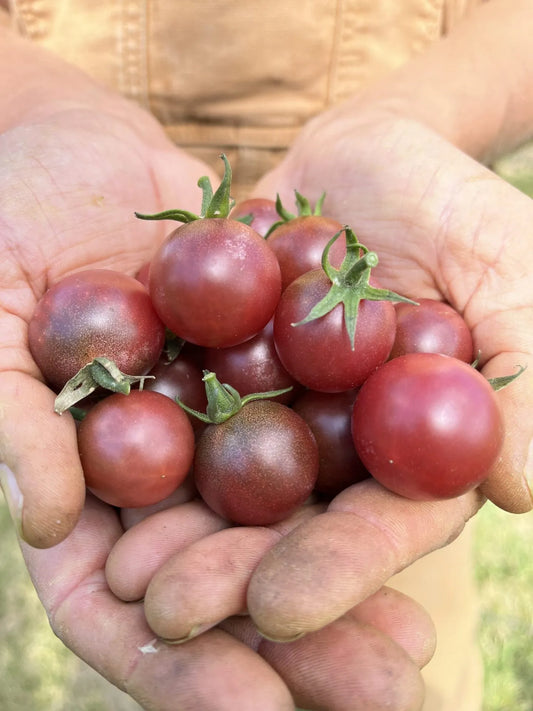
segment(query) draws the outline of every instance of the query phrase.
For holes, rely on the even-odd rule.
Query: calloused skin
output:
[[[530,466],[532,374],[531,202],[462,151],[481,157],[490,146],[436,127],[409,102],[385,102],[390,86],[311,122],[278,169],[261,181],[255,193],[268,196],[279,192],[289,205],[295,188],[313,200],[327,187],[327,213],[353,226],[362,241],[380,253],[379,281],[407,295],[446,299],[462,312],[473,330],[485,374],[491,377],[530,365],[513,385],[499,393],[508,433],[504,451],[484,488],[453,501],[422,503],[403,500],[368,480],[346,490],[323,511],[310,506],[282,526],[257,529],[245,537],[190,502],[190,488],[176,505],[143,520],[123,534],[129,520],[85,494],[72,419],[52,413],[53,394],[45,387],[26,347],[26,328],[38,296],[65,273],[88,266],[108,266],[134,274],[166,233],[164,223],[136,223],[132,210],[153,211],[175,205],[198,210],[197,177],[210,171],[170,145],[152,118],[75,74],[75,95],[63,96],[66,68],[42,59],[51,85],[49,102],[44,100],[3,117],[5,131],[0,137],[2,189],[0,193],[0,235],[3,263],[0,322],[1,473],[5,492],[20,520],[23,553],[54,630],[76,653],[148,709],[167,711],[180,702],[182,709],[292,709],[295,703],[310,709],[420,709],[424,693],[418,669],[430,659],[435,641],[431,621],[415,602],[383,586],[394,573],[456,537],[487,497],[514,513],[532,509],[525,476]],[[149,560],[156,540],[158,561],[149,580],[134,566],[130,580],[125,574],[136,559]],[[163,551],[157,538],[159,516],[168,516],[176,533]],[[158,640],[147,619],[162,637],[190,638],[185,644],[169,645]],[[20,482],[21,498],[8,485],[13,475]],[[176,586],[176,574],[189,576],[186,587]],[[409,74],[398,85],[409,86]]]

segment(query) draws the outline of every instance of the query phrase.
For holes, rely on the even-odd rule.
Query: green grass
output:
[[[138,708],[69,652],[53,634],[27,574],[4,503],[0,496],[0,534],[1,538],[0,575],[0,634],[2,641],[0,648],[0,710],[7,711],[127,711]],[[533,514],[514,516],[503,512],[488,503],[477,516],[475,526],[475,546],[476,576],[480,591],[481,605],[479,640],[485,667],[485,699],[483,711],[533,711],[533,607],[532,602],[533,580],[533,557],[530,552],[533,535]]]
[[[533,607],[532,602],[533,580],[533,558],[531,554],[531,541],[533,537],[533,514],[511,516],[488,504],[481,512],[477,519],[475,544],[476,576],[481,595],[481,615],[479,639],[485,666],[485,700],[484,711],[533,711]]]

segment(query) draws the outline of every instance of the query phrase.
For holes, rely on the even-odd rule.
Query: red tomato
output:
[[[471,364],[474,358],[472,336],[467,325],[459,313],[446,303],[430,299],[420,299],[417,305],[406,303],[395,304],[397,320],[396,337],[390,354],[391,358],[411,352],[428,352],[439,353],[457,358]]]
[[[179,399],[193,409],[204,412],[208,403],[202,378],[202,369],[196,360],[195,356],[184,351],[177,358],[169,363],[163,356],[149,373],[154,379],[147,379],[144,384],[144,389],[161,393],[174,400]],[[199,431],[205,426],[198,418],[188,415],[194,430]]]
[[[272,317],[281,292],[281,277],[277,260],[263,238],[248,225],[226,218],[203,218],[184,224],[171,233],[153,257],[150,268],[150,293],[155,307],[166,326],[179,337],[198,345],[212,347],[228,347],[243,342],[258,333]]]
[[[308,498],[314,487],[318,470],[318,450],[312,431],[300,416],[285,405],[267,400],[250,401],[223,423],[208,425],[198,440],[193,464],[194,480],[200,494],[209,507],[226,519],[244,525],[267,525],[286,518]]]
[[[271,320],[260,333],[244,343],[230,348],[218,349],[205,349],[204,358],[204,366],[208,370],[216,373],[219,380],[224,383],[229,383],[243,396],[250,394],[292,388],[289,392],[279,395],[274,399],[285,404],[291,403],[302,388],[285,369],[280,361],[275,348],[273,336],[273,321]],[[187,400],[180,398],[188,405]]]
[[[144,375],[157,361],[164,345],[165,328],[155,311],[147,291],[135,278],[116,271],[103,269],[90,269],[69,275],[50,288],[39,301],[29,325],[29,343],[32,354],[44,377],[52,387],[59,389],[84,366],[97,357],[106,357],[114,361],[120,370],[130,375]]]
[[[265,198],[250,198],[240,202],[234,206],[230,214],[231,219],[236,219],[251,215],[252,219],[250,226],[255,230],[263,237],[265,236],[272,225],[280,219],[279,215],[276,208],[276,203],[272,200]]]
[[[152,505],[169,496],[184,480],[191,467],[194,453],[194,436],[191,424],[181,407],[160,393],[136,390],[127,395],[113,394],[96,404],[87,414],[80,424],[78,431],[78,446],[87,486],[94,494],[107,503],[114,506],[131,508]]]
[[[275,254],[280,265],[282,280],[282,289],[286,288],[294,279],[307,272],[321,267],[322,254],[327,244],[343,226],[337,220],[320,215],[303,215],[289,220],[275,229],[267,239],[267,244]],[[329,254],[331,262],[334,267],[339,267],[346,253],[345,239],[337,239],[332,246]]]
[[[457,359],[438,354],[414,353],[395,358],[376,370],[362,386],[354,406],[352,430],[356,450],[370,473],[384,486],[397,493],[411,499],[438,499],[458,496],[475,487],[486,478],[500,451],[504,434],[501,414],[495,394],[487,380],[471,366]]]
[[[357,394],[357,389],[338,393],[324,393],[308,390],[298,397],[292,404],[292,409],[304,419],[312,430],[318,445],[320,459],[318,476],[315,486],[316,491],[329,497],[334,496],[349,486],[370,476],[361,461],[355,449],[352,436],[351,425],[353,407]]]
[[[389,301],[372,301],[364,300],[360,302],[353,350],[345,325],[343,304],[339,304],[324,316],[304,324],[294,325],[303,319],[315,304],[327,294],[331,286],[330,280],[322,269],[315,269],[301,276],[290,284],[283,293],[274,316],[274,340],[279,357],[286,370],[299,382],[310,389],[326,392],[338,392],[352,389],[361,385],[371,372],[388,358],[394,339],[396,323],[394,305]]]

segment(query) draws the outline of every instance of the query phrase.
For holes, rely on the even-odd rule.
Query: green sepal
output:
[[[280,226],[298,217],[307,216],[321,216],[324,201],[326,196],[324,191],[313,209],[308,199],[295,190],[295,194],[297,210],[297,214],[290,213],[283,205],[279,194],[277,194],[275,203],[277,212],[281,219],[272,224],[265,235],[266,240],[272,232]]]
[[[134,213],[137,218],[144,220],[172,220],[184,223],[189,223],[200,219],[200,216],[188,211],[176,209],[169,209],[159,213],[147,214],[136,212]]]
[[[354,350],[355,334],[358,316],[360,300],[403,302],[418,305],[416,302],[390,290],[373,287],[369,283],[371,269],[378,265],[378,256],[360,243],[354,233],[349,227],[345,226],[330,239],[322,254],[322,266],[323,270],[332,283],[328,292],[310,311],[301,321],[290,324],[296,327],[324,316],[340,304],[344,304],[344,323],[349,337],[352,350]],[[338,269],[333,266],[329,259],[329,253],[332,246],[344,231],[346,238],[346,256]]]
[[[55,398],[54,409],[56,413],[61,414],[92,393],[99,387],[118,393],[128,395],[132,384],[139,383],[141,388],[147,378],[153,378],[153,376],[146,375],[138,376],[122,373],[113,361],[105,357],[98,357],[81,368],[65,385]]]
[[[230,164],[225,154],[221,154],[220,157],[224,163],[224,174],[220,185],[212,196],[206,207],[204,217],[209,218],[213,218],[218,217],[227,218],[233,205],[230,194],[232,178],[232,172]]]
[[[494,391],[500,390],[506,387],[519,377],[523,373],[527,366],[518,366],[518,372],[510,375],[497,377],[493,378],[488,378],[488,381]]]
[[[208,176],[201,176],[196,184],[202,189],[202,196],[201,211],[199,215],[186,210],[176,209],[171,209],[152,214],[147,214],[136,212],[134,213],[137,218],[144,220],[174,220],[183,223],[189,223],[200,219],[209,218],[227,218],[234,204],[230,194],[232,178],[232,172],[230,164],[225,154],[221,154],[220,156],[224,163],[224,174],[220,184],[216,191],[213,193],[212,185]]]
[[[251,394],[241,397],[237,390],[229,384],[222,384],[217,378],[215,372],[204,370],[203,375],[207,399],[206,413],[202,413],[189,407],[177,398],[176,401],[186,412],[208,424],[221,424],[229,419],[238,412],[249,402],[253,400],[273,398],[290,391],[291,387],[279,390]]]

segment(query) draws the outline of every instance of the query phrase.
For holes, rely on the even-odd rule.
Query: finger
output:
[[[228,616],[241,614],[246,611],[246,590],[251,573],[263,556],[280,538],[278,532],[265,528],[242,527],[224,530],[207,537],[190,546],[177,555],[153,577],[147,589],[144,602],[147,621],[154,633],[165,639],[185,641],[217,624]]]
[[[117,599],[108,588],[103,572],[103,565],[109,548],[122,532],[116,512],[90,497],[80,523],[70,537],[54,548],[43,551],[23,545],[23,552],[40,596],[48,612],[53,629],[69,648],[110,681],[135,699],[148,711],[175,711],[177,706],[184,711],[232,711],[237,708],[259,708],[271,711],[293,711],[293,705],[289,692],[279,677],[266,663],[243,644],[220,630],[214,630],[183,646],[171,646],[156,641],[145,620],[142,603],[125,603]]]
[[[281,641],[319,629],[336,619],[379,589],[391,576],[418,558],[448,543],[460,534],[466,522],[481,506],[481,496],[475,491],[453,500],[425,502],[413,501],[391,494],[371,479],[348,488],[332,501],[327,512],[303,523],[284,538],[265,555],[253,573],[248,589],[247,600],[248,610],[259,630],[269,638]]]
[[[189,501],[195,497],[196,492],[192,478],[190,474],[185,481],[169,496],[159,502],[149,506],[133,508],[122,508],[120,511],[120,517],[124,529],[127,530],[151,515],[158,512]]]
[[[410,656],[418,667],[422,668],[432,659],[436,645],[436,636],[435,627],[431,618],[424,608],[417,602],[398,590],[384,586],[361,603],[347,612],[346,616],[361,624],[370,625],[388,636]]]
[[[327,709],[331,711],[363,711],[376,710],[413,711],[421,708],[424,695],[423,683],[418,667],[408,654],[386,634],[369,624],[362,623],[349,616],[344,616],[322,629],[293,642],[279,643],[266,640],[254,634],[251,621],[245,618],[233,618],[223,623],[222,627],[254,647],[282,677],[292,693],[296,704],[306,709]],[[404,605],[403,614],[409,615],[409,605]]]
[[[533,356],[523,353],[504,352],[490,360],[483,369],[485,377],[497,377],[516,373],[519,367],[527,367],[520,376],[509,385],[495,393],[501,406],[505,430],[503,447],[499,457],[488,478],[480,487],[483,494],[497,506],[512,513],[524,513],[533,509],[533,500],[531,490],[533,483],[533,418],[531,414],[533,410]],[[530,328],[533,335],[533,319]]]
[[[54,411],[54,394],[39,381],[26,374],[14,372],[4,372],[0,376],[0,469],[2,486],[20,535],[26,542],[35,547],[46,548],[57,544],[69,534],[79,518],[85,498],[85,487],[82,468],[78,455],[75,422],[69,414],[59,416]]]
[[[229,525],[226,521],[213,512],[200,501],[192,501],[154,513],[141,521],[124,533],[110,551],[105,567],[106,578],[110,588],[116,596],[125,601],[135,601],[143,598],[151,578],[162,565],[174,554],[196,541]]]
[[[279,541],[282,535],[323,509],[321,505],[303,507],[293,516],[271,527],[240,527],[228,528],[196,541],[173,556],[158,570],[148,585],[144,601],[147,621],[156,634],[165,639],[184,641],[198,635],[228,617],[246,612],[246,590],[253,571],[266,552]]]

